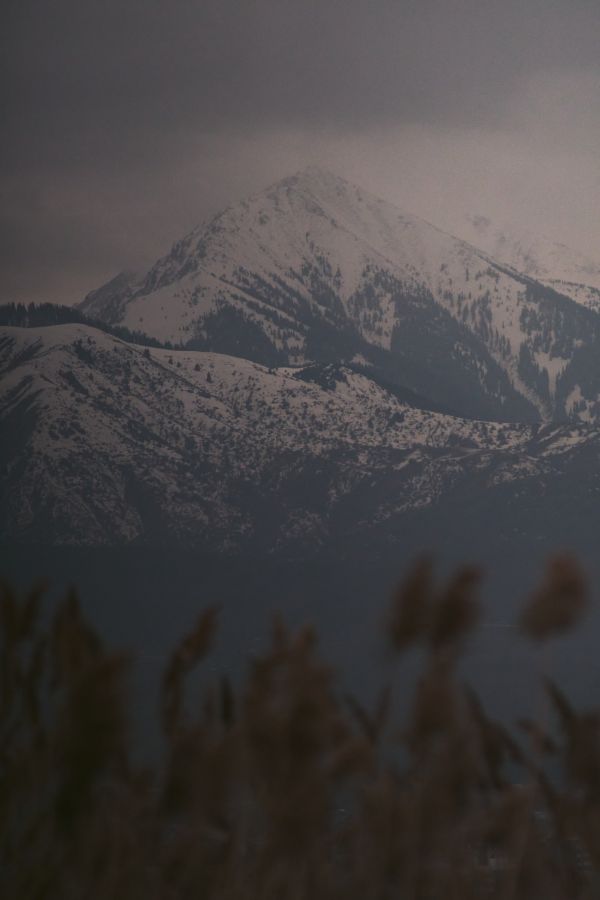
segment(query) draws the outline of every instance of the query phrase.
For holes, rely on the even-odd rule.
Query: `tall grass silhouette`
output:
[[[82,616],[75,593],[70,593],[51,618],[42,614],[43,592],[38,588],[22,598],[5,584],[0,595],[0,895],[7,900],[178,900],[182,898],[286,900],[418,900],[494,898],[498,900],[586,900],[600,895],[600,715],[574,710],[558,685],[548,680],[545,689],[554,716],[550,724],[535,716],[518,724],[513,734],[490,718],[472,688],[462,685],[457,671],[462,645],[478,622],[480,572],[464,567],[444,585],[436,584],[430,562],[420,561],[393,594],[386,626],[390,652],[399,656],[418,643],[423,649],[423,668],[406,717],[394,723],[391,690],[385,687],[372,711],[342,692],[330,667],[319,658],[315,632],[309,627],[292,634],[279,619],[274,621],[269,649],[251,662],[242,684],[201,676],[218,624],[216,611],[208,608],[172,654],[164,671],[160,710],[165,752],[152,772],[134,762],[129,731],[128,658],[107,648]],[[533,641],[543,641],[575,625],[584,610],[588,591],[574,562],[559,557],[549,562],[545,579],[524,610],[518,626]]]

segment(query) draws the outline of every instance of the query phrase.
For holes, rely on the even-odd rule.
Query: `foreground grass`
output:
[[[4,585],[0,598],[0,895],[7,900],[178,900],[189,897],[210,900],[320,900],[521,898],[529,900],[576,900],[600,896],[600,715],[575,712],[556,684],[545,686],[555,714],[555,727],[547,734],[539,721],[522,721],[513,735],[489,718],[474,692],[460,683],[457,668],[462,641],[477,624],[479,573],[462,569],[444,586],[435,585],[429,563],[420,562],[392,598],[387,626],[390,650],[398,656],[417,643],[425,649],[423,669],[405,721],[391,722],[391,692],[384,689],[373,711],[363,708],[355,698],[339,695],[331,669],[318,658],[315,635],[309,627],[292,635],[276,620],[268,653],[251,662],[245,682],[235,688],[224,678],[190,693],[189,677],[210,650],[218,619],[214,609],[203,610],[193,630],[175,649],[164,672],[160,713],[165,741],[164,759],[154,772],[141,770],[133,763],[128,732],[127,658],[106,648],[82,617],[75,594],[69,595],[46,626],[41,617],[42,590],[20,597]],[[574,563],[555,558],[523,614],[518,627],[534,641],[543,641],[575,625],[586,603],[585,583]]]

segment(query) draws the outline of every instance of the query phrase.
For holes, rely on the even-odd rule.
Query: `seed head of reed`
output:
[[[578,565],[569,556],[561,555],[549,559],[542,584],[532,594],[520,620],[520,628],[526,635],[535,640],[543,640],[571,629],[579,621],[585,610],[588,598],[586,581]]]

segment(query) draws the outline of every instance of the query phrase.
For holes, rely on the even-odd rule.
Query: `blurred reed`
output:
[[[545,689],[554,713],[554,725],[524,718],[513,735],[489,717],[474,690],[461,684],[457,671],[462,644],[478,622],[480,573],[471,567],[460,570],[445,584],[437,585],[431,563],[421,559],[393,593],[386,625],[390,651],[399,656],[418,643],[424,651],[423,669],[405,721],[394,723],[391,687],[384,687],[372,711],[338,689],[332,669],[318,657],[316,635],[310,627],[293,634],[276,618],[268,651],[251,662],[242,684],[207,678],[190,694],[190,677],[209,653],[218,623],[215,609],[204,610],[190,633],[172,653],[163,676],[160,714],[164,736],[164,756],[153,772],[134,765],[128,728],[127,657],[106,647],[82,616],[76,595],[71,591],[49,622],[41,614],[43,591],[38,587],[22,598],[5,584],[0,592],[0,894],[4,900],[192,900],[388,900],[480,900],[585,900],[600,897],[600,714],[575,711],[558,686],[548,679]],[[574,626],[584,611],[588,595],[584,579],[572,559],[555,558],[523,612],[518,626],[532,641],[543,641]]]

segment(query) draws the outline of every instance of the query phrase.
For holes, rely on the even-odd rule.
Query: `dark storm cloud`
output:
[[[42,149],[57,159],[76,163],[86,156],[103,160],[108,149],[126,160],[129,144],[196,129],[256,127],[275,124],[335,123],[352,127],[377,120],[458,121],[469,123],[495,118],[504,99],[524,73],[543,68],[597,65],[599,14],[588,4],[540,2],[515,3],[466,0],[422,0],[372,3],[364,0],[223,0],[143,2],[139,0],[59,2],[14,4],[5,38],[9,123],[16,127],[11,149],[32,158]]]
[[[258,134],[336,135],[347,141],[381,129],[397,130],[404,126],[446,129],[501,128],[514,112],[515,97],[537,73],[597,74],[600,10],[595,2],[448,0],[370,0],[144,0],[59,0],[49,3],[8,0],[2,39],[2,102],[4,125],[2,194],[4,227],[12,230],[6,285],[17,291],[21,266],[28,264],[27,284],[34,284],[37,265],[47,285],[53,266],[67,284],[80,270],[82,279],[104,271],[127,248],[135,258],[153,250],[159,237],[168,242],[167,226],[188,223],[187,193],[182,178],[194,158],[208,160],[211,153],[231,156],[225,179],[236,188],[245,184],[235,169],[258,170],[254,159],[245,160],[241,149]],[[210,208],[229,187],[196,184],[193,203]],[[148,212],[160,216],[163,209],[165,230],[148,225]],[[277,153],[278,167],[284,164],[285,152]]]

